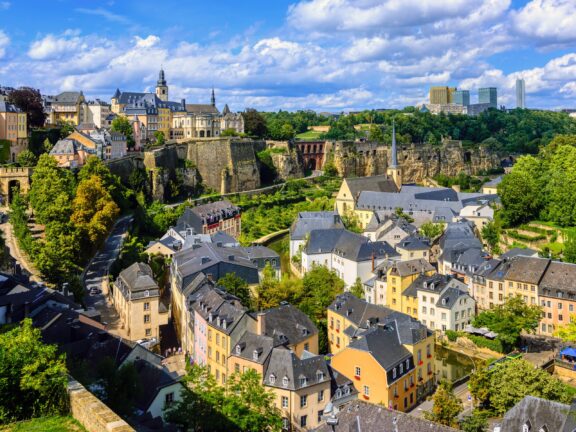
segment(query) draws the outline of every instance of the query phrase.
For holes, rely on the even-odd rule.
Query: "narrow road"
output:
[[[97,253],[88,265],[84,274],[83,281],[87,291],[86,302],[86,306],[89,308],[93,307],[99,311],[101,315],[101,320],[106,323],[110,332],[123,336],[118,316],[113,306],[107,297],[108,283],[108,275],[110,267],[119,255],[122,245],[134,217],[130,215],[118,219],[110,234],[104,243],[103,247]],[[98,290],[98,294],[89,294],[92,289]]]

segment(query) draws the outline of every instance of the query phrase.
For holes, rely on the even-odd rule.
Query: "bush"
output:
[[[531,242],[535,241],[546,240],[548,236],[540,234],[535,236],[530,236],[523,234],[520,233],[516,230],[508,230],[507,233],[508,237],[518,240],[523,241]]]
[[[505,353],[509,351],[500,340],[496,339],[492,340],[481,336],[470,335],[465,336],[472,341],[476,346],[490,349],[490,350],[501,353]]]
[[[533,226],[526,224],[524,224],[519,226],[520,229],[526,231],[532,232],[546,236],[550,235],[555,231]]]
[[[446,330],[446,332],[445,333],[449,341],[454,342],[456,341],[459,335],[459,333],[453,330]]]

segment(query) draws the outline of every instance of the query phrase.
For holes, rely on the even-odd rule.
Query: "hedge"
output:
[[[541,234],[534,236],[529,236],[522,234],[515,230],[508,230],[506,234],[510,237],[517,240],[532,242],[535,241],[544,240],[548,239],[546,235],[541,235]]]
[[[458,332],[457,332],[453,330],[446,330],[445,333],[449,341],[453,342],[456,341],[459,335]]]
[[[504,346],[501,341],[497,339],[492,340],[481,336],[470,335],[465,336],[472,341],[476,346],[481,347],[487,348],[493,351],[498,352],[503,354],[507,352],[507,350]]]
[[[555,231],[551,229],[546,229],[529,225],[525,224],[519,226],[520,229],[526,231],[532,232],[546,236],[553,234]]]

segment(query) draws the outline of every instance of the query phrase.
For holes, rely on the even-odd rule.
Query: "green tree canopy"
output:
[[[126,137],[127,141],[127,146],[130,148],[134,147],[135,143],[133,133],[133,127],[128,118],[124,116],[120,115],[113,119],[111,126],[111,130],[115,132],[122,133]]]
[[[421,225],[419,229],[421,235],[428,238],[432,241],[441,236],[445,228],[445,224],[441,223],[434,223],[430,221]]]
[[[26,319],[16,328],[4,333],[0,334],[0,424],[39,416],[46,416],[64,413],[67,406],[67,373],[64,356],[58,354],[56,345],[43,345],[40,330],[33,327],[30,319]]]
[[[267,124],[266,120],[263,115],[254,109],[248,108],[242,114],[244,121],[244,127],[246,134],[254,136],[258,138],[263,138],[267,133]]]
[[[350,293],[360,299],[365,299],[365,293],[363,285],[360,278],[358,277],[355,282],[350,288]]]
[[[226,289],[227,292],[239,298],[243,305],[247,306],[251,304],[251,296],[250,289],[247,282],[241,277],[237,276],[235,272],[227,273],[217,281],[217,285],[218,285]]]
[[[537,329],[541,316],[542,311],[540,306],[536,305],[527,305],[520,295],[507,298],[503,304],[498,305],[491,309],[483,312],[476,316],[473,322],[473,326],[478,327],[486,327],[498,334],[498,339],[509,346],[515,346],[522,331],[533,332]]]
[[[500,252],[500,244],[499,246],[500,238],[500,229],[498,225],[497,225],[495,221],[491,221],[482,227],[481,233],[484,240],[488,245],[492,253],[499,254]]]
[[[443,380],[438,387],[432,398],[433,402],[432,412],[425,412],[425,417],[430,420],[446,426],[457,427],[457,417],[463,409],[462,402],[453,393],[452,385],[447,381]]]
[[[576,315],[571,315],[569,323],[558,327],[553,336],[560,338],[565,342],[576,343]]]
[[[36,165],[38,159],[34,153],[29,150],[24,150],[17,156],[16,160],[19,165],[25,167],[32,167]]]

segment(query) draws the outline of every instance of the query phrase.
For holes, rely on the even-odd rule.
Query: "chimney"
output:
[[[186,101],[183,97],[181,100],[181,104],[184,110],[186,110]]]
[[[260,311],[257,315],[257,326],[256,331],[257,335],[263,335],[265,331],[265,313]]]
[[[63,283],[62,287],[63,291],[63,295],[66,297],[68,297],[68,292],[69,286],[68,282],[64,282],[66,283]]]
[[[30,302],[26,301],[24,304],[24,315],[25,317],[29,317],[30,313]]]

